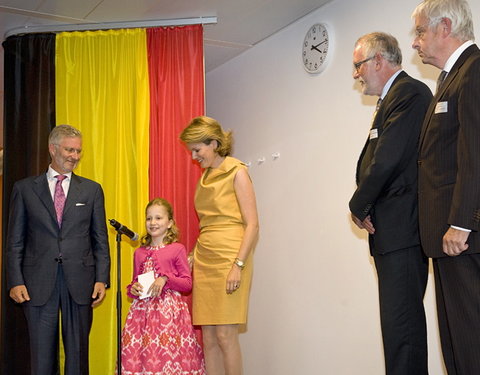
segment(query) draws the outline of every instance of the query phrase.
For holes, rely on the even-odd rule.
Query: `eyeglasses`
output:
[[[353,64],[354,66],[355,71],[358,73],[361,66],[363,64],[375,58],[375,56],[372,56],[370,57],[360,61]]]

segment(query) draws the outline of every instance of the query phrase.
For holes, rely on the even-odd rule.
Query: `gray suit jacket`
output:
[[[473,230],[468,239],[469,249],[462,254],[480,253],[480,236],[478,232],[480,225],[480,51],[476,45],[472,45],[463,52],[452,68],[439,91],[435,96],[426,115],[420,140],[419,159],[419,209],[421,241],[426,255],[434,258],[447,256],[442,249],[442,239],[450,224]]]
[[[49,190],[46,174],[17,181],[12,190],[8,228],[6,261],[7,289],[20,285],[25,284],[31,298],[30,305],[39,306],[46,303],[54,288],[58,266],[58,256],[62,253],[62,265],[68,290],[77,304],[91,304],[94,282],[109,283],[110,260],[104,203],[104,195],[101,186],[96,182],[73,174],[64,210],[62,229],[58,227],[53,201]]]

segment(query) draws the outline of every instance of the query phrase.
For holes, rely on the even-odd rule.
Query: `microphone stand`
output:
[[[131,238],[135,241],[138,239],[138,235],[111,218],[109,221],[112,226],[116,229],[117,257],[117,296],[116,300],[117,316],[117,374],[121,375],[122,369],[121,352],[122,348],[121,341],[121,319],[122,307],[121,274],[121,235],[124,234]]]
[[[121,315],[122,309],[121,274],[121,233],[117,230],[116,240],[117,246],[117,294],[116,298],[117,320],[117,374],[121,375],[122,371],[121,351],[122,347],[121,342]]]

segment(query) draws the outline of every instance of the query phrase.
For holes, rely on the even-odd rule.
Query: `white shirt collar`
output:
[[[392,75],[386,83],[383,88],[380,98],[381,99],[383,100],[397,76],[404,70],[402,69],[400,69]]]
[[[60,174],[61,173],[56,172],[51,166],[50,164],[49,167],[47,171],[47,178],[50,179],[55,179],[56,176]],[[68,172],[70,173],[64,173],[63,175],[67,176],[68,179],[71,179],[72,172]]]
[[[441,70],[447,71],[445,72],[449,73],[455,63],[463,52],[469,47],[474,44],[474,42],[470,40],[465,42],[453,52],[446,62],[444,68]]]

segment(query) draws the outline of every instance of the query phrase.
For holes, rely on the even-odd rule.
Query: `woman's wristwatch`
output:
[[[235,258],[234,263],[236,265],[242,270],[243,270],[245,266],[245,262],[238,258]]]

